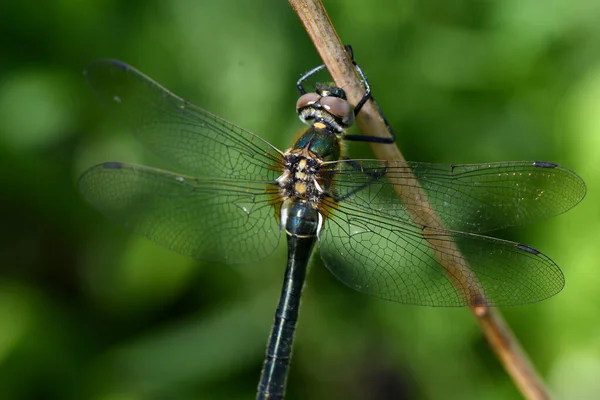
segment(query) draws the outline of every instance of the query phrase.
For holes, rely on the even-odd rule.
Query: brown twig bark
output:
[[[494,352],[525,398],[533,400],[550,399],[550,394],[512,332],[497,309],[491,308],[485,304],[485,295],[477,283],[477,279],[469,268],[456,245],[451,242],[437,240],[425,230],[423,235],[430,245],[437,259],[457,288],[462,293]],[[349,58],[326,13],[320,0],[288,0],[299,17],[333,79],[337,86],[343,87],[351,104],[356,104],[364,94],[364,89]],[[415,222],[434,231],[444,228],[442,222],[428,205],[425,193],[420,189],[416,177],[391,180],[401,201],[405,204],[415,204],[415,199],[419,199],[422,206],[417,209],[408,209]],[[372,102],[367,102],[357,117],[357,123],[361,130],[372,136],[389,137],[389,133],[379,112]],[[376,157],[389,165],[405,163],[404,158],[395,144],[371,144]]]

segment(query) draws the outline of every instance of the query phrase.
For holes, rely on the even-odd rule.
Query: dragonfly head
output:
[[[317,84],[315,92],[307,93],[303,94],[297,101],[296,108],[300,119],[307,124],[313,124],[319,122],[324,124],[334,132],[341,133],[353,124],[354,120],[354,109],[348,102],[344,90],[332,84]]]

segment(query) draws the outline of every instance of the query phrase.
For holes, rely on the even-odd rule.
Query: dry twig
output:
[[[491,308],[481,301],[485,297],[475,284],[465,285],[460,282],[477,282],[476,278],[460,256],[460,252],[454,243],[442,242],[428,239],[439,262],[471,305],[470,308],[481,327],[490,345],[525,398],[533,400],[551,399],[549,392],[539,377],[527,356],[497,309]],[[357,104],[364,93],[364,89],[348,56],[324,9],[320,0],[288,0],[300,19],[337,86],[343,87],[351,104]],[[417,196],[424,206],[419,209],[410,211],[414,220],[421,225],[435,229],[443,228],[441,221],[428,205],[425,193],[420,189],[415,177],[407,179],[392,181],[402,202],[406,204],[414,204],[414,200]],[[389,133],[378,111],[371,102],[367,102],[357,117],[357,124],[363,132],[368,132],[370,136],[388,137]],[[404,162],[404,158],[395,144],[371,144],[376,158],[391,163]],[[406,190],[407,186],[415,189]]]

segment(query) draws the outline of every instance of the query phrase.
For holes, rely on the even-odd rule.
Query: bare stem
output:
[[[486,305],[484,293],[477,283],[477,279],[464,260],[456,244],[446,241],[439,241],[425,229],[423,235],[430,244],[436,258],[456,287],[466,299],[488,342],[525,398],[533,400],[551,399],[550,394],[512,332],[497,310]],[[326,13],[320,0],[288,0],[294,10],[295,10],[337,86],[343,87],[351,104],[357,104],[364,93],[364,89],[349,58]],[[434,232],[439,229],[443,229],[443,225],[428,203],[426,195],[419,186],[415,177],[391,180],[400,199],[405,204],[415,204],[415,199],[419,200],[422,206],[418,209],[408,208],[414,221]],[[371,102],[367,102],[357,117],[357,123],[362,132],[368,132],[370,136],[388,137],[389,133],[378,111]],[[405,160],[397,147],[392,144],[372,144],[372,149],[377,159],[383,160],[387,165],[402,164]]]

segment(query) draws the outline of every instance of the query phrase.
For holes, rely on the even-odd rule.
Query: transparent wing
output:
[[[172,250],[191,257],[204,260],[230,263],[255,261],[269,255],[277,246],[280,235],[278,220],[275,210],[278,188],[266,182],[217,179],[198,179],[148,167],[118,163],[104,163],[91,168],[83,174],[79,181],[79,187],[85,199],[106,216],[123,225],[130,230]]]
[[[343,160],[327,164],[335,172],[331,187],[334,197],[342,199],[344,203],[396,219],[405,224],[413,224],[406,207],[423,210],[428,207],[412,183],[407,180],[414,175],[427,196],[429,206],[442,220],[445,228],[452,230],[480,233],[512,226],[519,226],[551,217],[569,210],[583,199],[587,190],[582,179],[567,168],[547,162],[514,162],[471,165],[450,165],[407,162],[381,162],[374,160]],[[401,203],[391,182],[397,182],[409,199],[405,204]],[[359,191],[361,196],[355,196]]]
[[[564,285],[564,278],[559,268],[549,258],[532,248],[515,243],[478,235],[439,229],[423,228],[399,219],[390,218],[386,213],[375,212],[370,208],[344,202],[337,203],[328,198],[328,206],[333,210],[325,225],[320,237],[320,254],[326,266],[342,282],[358,291],[387,300],[408,304],[435,306],[461,306],[475,304],[483,299],[477,297],[476,293],[482,293],[486,302],[494,306],[504,306],[524,304],[543,300],[559,292]],[[442,266],[442,262],[452,268],[450,273]]]
[[[100,100],[114,116],[132,130],[142,143],[154,153],[180,169],[202,177],[229,178],[257,180],[274,180],[281,169],[281,153],[262,138],[251,133],[187,102],[173,94],[134,68],[122,62],[114,60],[97,60],[88,66],[84,73],[88,82]]]

